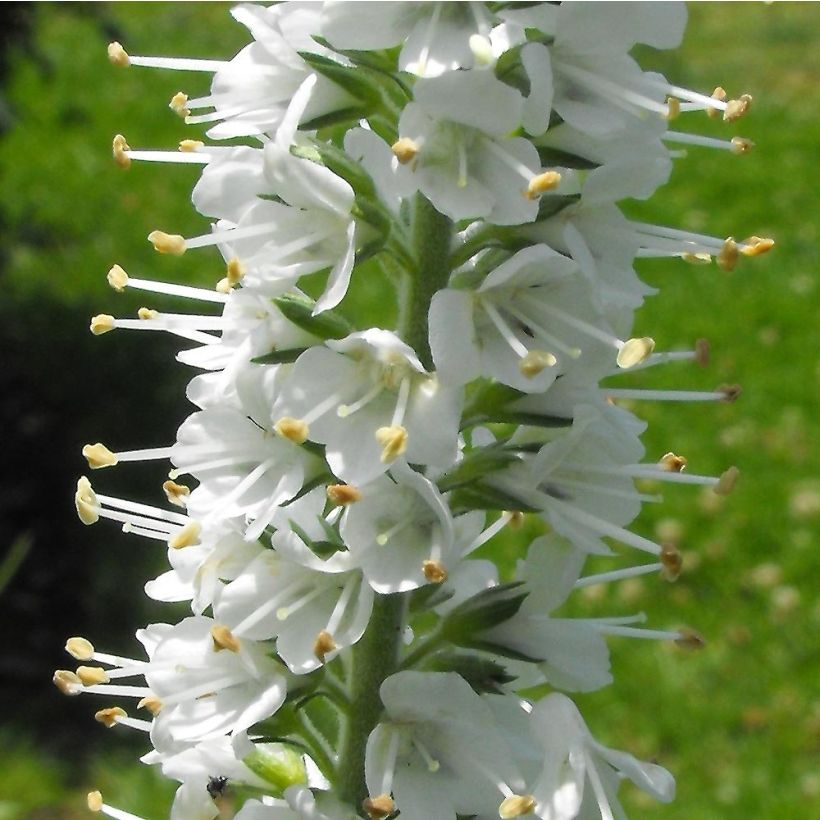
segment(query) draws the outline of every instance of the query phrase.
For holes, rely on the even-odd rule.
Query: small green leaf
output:
[[[350,334],[353,329],[345,319],[333,311],[326,311],[317,315],[313,315],[314,302],[306,297],[296,294],[287,294],[273,299],[274,303],[288,320],[307,332],[321,339],[340,339]]]

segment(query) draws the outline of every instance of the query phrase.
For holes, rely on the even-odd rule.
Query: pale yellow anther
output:
[[[689,264],[698,265],[706,265],[712,263],[712,257],[710,254],[703,252],[693,253],[685,252],[681,254],[681,258]]]
[[[153,309],[145,307],[138,308],[137,314],[138,318],[143,321],[155,319],[159,316],[159,312]]]
[[[90,330],[93,335],[101,335],[115,329],[115,320],[113,316],[105,314],[100,314],[92,317],[90,324]]]
[[[703,338],[698,338],[695,343],[695,361],[700,367],[705,367],[709,364],[710,356],[710,345],[707,339]]]
[[[517,795],[513,794],[505,799],[499,807],[499,816],[502,820],[506,820],[526,815],[533,814],[536,806],[536,799],[531,795]]]
[[[162,709],[162,702],[157,696],[148,696],[143,698],[138,702],[137,707],[139,709],[145,709],[154,716],[158,715]]]
[[[204,147],[204,142],[198,140],[187,139],[180,141],[178,147],[180,152],[194,152]]]
[[[190,494],[190,488],[184,485],[176,483],[170,480],[163,482],[162,488],[168,501],[176,506],[185,508],[187,500]]]
[[[692,650],[702,649],[706,644],[705,639],[696,631],[688,627],[685,627],[678,630],[679,636],[674,642],[682,648]]]
[[[373,797],[368,797],[363,801],[362,806],[365,812],[371,820],[384,820],[396,811],[396,807],[394,802],[388,794],[383,794]]]
[[[111,707],[103,709],[97,711],[94,716],[95,720],[103,724],[108,728],[113,728],[116,724],[119,718],[127,717],[127,714],[125,710],[119,707]]]
[[[82,449],[82,454],[86,459],[91,469],[99,469],[116,465],[118,462],[116,455],[100,442],[96,442],[98,443],[85,445]]]
[[[316,658],[323,662],[326,655],[335,650],[337,647],[332,635],[328,632],[322,629],[318,634],[314,644],[313,651]]]
[[[448,573],[446,567],[440,561],[430,560],[429,559],[422,562],[422,571],[424,576],[428,583],[437,584],[442,584],[448,579]]]
[[[201,526],[197,521],[191,521],[184,526],[167,541],[169,548],[177,550],[187,547],[200,545]]]
[[[752,140],[739,136],[731,137],[731,152],[735,154],[741,155],[749,153],[754,148],[755,144]]]
[[[110,679],[105,669],[100,667],[80,666],[76,669],[76,674],[81,683],[85,687],[108,683]]]
[[[65,645],[65,650],[73,657],[77,660],[83,661],[87,661],[92,659],[94,652],[94,647],[88,640],[82,637],[73,637],[68,639]]]
[[[218,652],[223,650],[227,650],[236,653],[240,651],[240,644],[238,640],[227,626],[216,624],[211,628],[210,633],[212,638],[214,651]]]
[[[392,152],[398,160],[400,164],[405,165],[413,161],[418,154],[420,149],[417,143],[410,138],[403,137],[398,139],[391,147]]]
[[[684,471],[687,464],[687,458],[668,451],[658,462],[658,467],[663,470],[669,472],[679,473]]]
[[[155,250],[160,253],[180,256],[184,254],[186,250],[186,246],[184,237],[180,235],[172,235],[159,230],[155,230],[150,233],[147,238],[153,245]]]
[[[557,359],[553,354],[545,351],[533,350],[524,355],[519,362],[519,370],[524,377],[529,378],[534,378],[544,370],[557,365]]]
[[[523,526],[525,518],[524,513],[520,511],[508,511],[504,513],[508,518],[508,522],[507,526],[513,531],[519,531]]]
[[[727,98],[727,93],[722,87],[718,86],[714,90],[711,96],[714,99],[721,102],[725,102]],[[706,108],[706,112],[710,118],[716,118],[721,114],[720,109],[714,107]]]
[[[382,447],[381,459],[382,463],[387,463],[391,462],[406,451],[408,436],[408,432],[402,425],[380,427],[376,430],[375,436],[378,442]]]
[[[752,98],[750,94],[743,94],[738,99],[728,100],[723,116],[724,121],[729,122],[733,122],[746,114],[751,106]]]
[[[716,494],[725,496],[731,493],[735,486],[739,477],[739,470],[736,466],[732,466],[722,473],[713,489]]]
[[[673,544],[663,544],[659,558],[662,565],[661,574],[664,579],[670,582],[676,581],[680,575],[683,567],[683,558],[679,550]]]
[[[234,257],[227,261],[226,270],[226,277],[232,285],[239,284],[245,275],[245,269],[241,261],[238,258]]]
[[[80,680],[75,673],[69,670],[56,670],[53,675],[52,680],[54,684],[63,694],[72,696],[79,694],[82,684]]]
[[[120,168],[127,169],[131,166],[131,160],[127,152],[130,151],[130,147],[127,143],[123,135],[118,134],[114,136],[112,144],[112,154],[115,162]]]
[[[180,91],[175,94],[171,99],[168,107],[183,119],[189,115],[190,111],[187,106],[188,101],[188,97],[184,92]]]
[[[527,199],[533,200],[545,193],[554,190],[560,185],[561,179],[561,173],[553,171],[547,171],[533,177],[529,182],[526,190],[524,194]]]
[[[309,434],[309,425],[303,420],[290,417],[283,417],[274,424],[274,429],[277,434],[289,440],[295,444],[300,445],[304,443],[308,438]]]
[[[108,59],[113,64],[122,67],[126,67],[130,65],[130,60],[128,54],[119,42],[114,41],[109,44],[107,48]]]
[[[327,497],[335,506],[346,506],[360,500],[362,496],[360,490],[352,485],[342,484],[332,485],[327,487]]]
[[[740,251],[744,256],[751,257],[757,256],[767,252],[773,248],[775,244],[773,238],[751,236],[741,242]]]
[[[717,256],[717,263],[721,269],[728,272],[733,270],[739,257],[739,252],[737,244],[733,237],[728,237],[724,242],[721,250]]]
[[[100,508],[98,500],[87,477],[83,476],[78,479],[75,495],[75,506],[78,516],[83,524],[90,525],[96,523],[99,519],[99,514]]]
[[[107,275],[107,282],[115,291],[122,292],[127,286],[129,277],[122,267],[116,263],[109,271]]]
[[[672,121],[680,116],[681,110],[680,99],[670,96],[668,96],[666,100],[667,110],[665,117],[668,121]]]
[[[742,389],[740,385],[736,384],[722,384],[717,387],[715,391],[723,394],[723,398],[722,400],[728,403],[733,403],[742,394]]]
[[[653,351],[655,346],[655,341],[649,337],[644,337],[640,338],[633,338],[626,341],[620,349],[616,358],[617,366],[623,369],[629,369],[645,361]]]
[[[87,806],[90,811],[95,812],[102,812],[103,802],[102,796],[100,791],[90,791],[87,796]]]

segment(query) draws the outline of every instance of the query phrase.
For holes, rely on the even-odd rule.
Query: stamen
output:
[[[104,445],[99,442],[95,444],[87,444],[82,449],[82,454],[86,459],[91,469],[99,469],[116,465],[118,460],[114,453]]]
[[[127,287],[139,290],[170,295],[174,295],[192,299],[224,304],[227,300],[226,296],[207,289],[130,277],[120,265],[114,265],[107,274],[107,281],[114,290],[121,292]]]
[[[90,329],[93,335],[101,335],[114,329],[115,327],[115,320],[113,316],[105,314],[100,314],[92,317],[90,324]]]
[[[390,426],[394,428],[400,427],[403,423],[407,408],[411,383],[409,377],[404,377],[401,381],[399,387],[397,400],[391,421]]]
[[[726,90],[719,86],[714,89],[714,90],[711,96],[714,100],[725,104],[727,97]],[[707,115],[711,118],[715,118],[719,116],[719,109],[716,107],[707,107],[706,110]]]
[[[138,703],[136,707],[141,709],[143,708],[150,712],[153,716],[157,716],[161,712],[163,704],[161,700],[154,696],[143,697]]]
[[[75,673],[69,670],[56,670],[53,675],[52,680],[56,687],[60,690],[62,694],[72,696],[79,694],[82,688],[82,683]]]
[[[190,494],[190,488],[184,485],[176,483],[170,480],[163,482],[162,488],[169,502],[179,507],[185,508],[187,500]]]
[[[435,584],[439,584],[443,583],[447,580],[448,574],[446,567],[439,561],[429,560],[425,560],[422,564],[422,571],[425,578],[429,583]]]
[[[77,488],[75,495],[75,506],[78,516],[83,524],[90,525],[96,523],[99,519],[100,508],[98,500],[93,490],[89,481],[86,477],[83,476],[78,479]]]
[[[735,136],[730,139],[732,153],[741,155],[749,153],[751,151],[755,144],[752,140],[743,137]]]
[[[462,558],[470,554],[492,538],[508,524],[514,529],[513,523],[516,513],[505,512],[492,524],[481,532],[472,542],[465,547],[461,554]]]
[[[184,119],[190,115],[190,110],[187,106],[188,102],[188,97],[184,92],[180,91],[175,94],[171,99],[169,103],[169,108],[177,114],[180,118]]]
[[[75,671],[76,676],[84,687],[88,687],[107,683],[111,680],[105,670],[100,667],[79,666]]]
[[[573,588],[578,589],[605,583],[610,583],[663,570],[663,566],[662,562],[653,563],[647,564],[643,564],[618,570],[590,575],[579,579],[574,583]]]
[[[534,813],[536,806],[536,799],[531,795],[519,795],[513,794],[503,800],[499,807],[498,813],[500,818],[504,820]]]
[[[440,767],[439,761],[432,757],[429,751],[423,743],[417,737],[413,737],[412,741],[413,745],[426,764],[428,770],[431,774],[439,771]]]
[[[725,496],[732,492],[739,476],[739,471],[737,467],[732,466],[722,473],[713,489],[716,494]]]
[[[331,485],[327,487],[327,495],[332,504],[339,506],[346,506],[361,499],[361,493],[359,489],[351,485],[343,484]]]
[[[654,340],[648,337],[630,339],[621,345],[616,360],[617,365],[623,369],[628,369],[640,364],[647,359],[654,349],[655,345]]]
[[[112,152],[115,163],[122,169],[128,169],[131,164],[131,159],[128,153],[130,149],[123,135],[117,134],[113,139],[112,148]]]
[[[212,638],[214,651],[219,652],[225,650],[236,653],[240,652],[240,643],[227,626],[217,624],[211,627],[210,632]]]
[[[179,151],[185,153],[198,151],[204,147],[204,141],[189,139],[183,139],[178,146]]]
[[[337,646],[332,636],[329,632],[323,630],[319,632],[314,645],[313,653],[320,661],[324,663],[326,655],[335,650]]]
[[[309,425],[303,420],[290,417],[283,417],[273,425],[276,433],[285,438],[298,445],[304,444],[309,436]]]
[[[95,713],[94,717],[96,721],[101,723],[108,728],[112,728],[123,718],[127,717],[126,711],[120,707],[112,707],[99,710]]]
[[[132,56],[128,54],[119,42],[113,42],[108,45],[108,57],[113,64],[124,67],[129,65],[187,71],[214,73],[231,67],[231,63],[227,61],[200,59],[141,56]]]
[[[428,22],[424,38],[424,45],[420,53],[418,61],[415,67],[414,73],[425,75],[427,64],[429,58],[430,46],[435,35],[435,31],[438,24],[441,12],[441,5],[437,3],[433,6],[433,11]]]
[[[144,820],[141,817],[115,808],[104,803],[102,799],[102,794],[98,791],[93,791],[88,793],[87,798],[87,805],[90,811],[98,813],[102,813],[114,820]]]
[[[412,162],[416,157],[420,151],[420,147],[418,143],[409,137],[400,137],[391,147],[391,151],[401,165],[406,165]]]
[[[740,393],[740,387],[736,385],[724,385],[713,391],[690,391],[627,389],[602,388],[601,391],[604,396],[611,399],[627,399],[669,401],[718,401],[731,402],[735,400]]]
[[[184,254],[187,248],[185,239],[180,235],[172,235],[158,230],[154,230],[148,235],[148,239],[153,245],[155,250],[160,253],[180,256]]]
[[[113,64],[122,67],[126,67],[130,65],[130,61],[129,56],[123,47],[119,42],[114,41],[108,45],[107,50],[109,61]]]
[[[663,578],[670,582],[676,581],[679,577],[683,568],[683,558],[679,550],[673,544],[663,544],[660,556],[662,567],[661,573]]]
[[[200,536],[201,532],[201,525],[195,521],[190,521],[168,540],[168,547],[177,550],[201,544]]]
[[[226,276],[216,284],[216,291],[222,293],[227,293],[233,288],[237,286],[245,276],[245,270],[239,259],[234,257],[227,261]]]
[[[775,243],[773,239],[755,236],[751,236],[743,241],[739,249],[744,256],[753,257],[767,252],[773,248]]]
[[[407,430],[402,426],[388,426],[377,428],[375,435],[376,439],[382,447],[381,459],[382,464],[391,462],[406,451],[408,436]]]
[[[678,636],[675,643],[682,648],[692,650],[699,650],[706,646],[706,640],[696,631],[688,627],[684,627],[678,630]]]
[[[546,351],[531,350],[519,361],[519,371],[527,378],[534,378],[546,369],[557,365],[557,359],[553,354]]]
[[[723,116],[724,121],[729,122],[733,122],[746,114],[750,107],[753,99],[751,95],[747,94],[743,94],[737,99],[728,101]]]
[[[681,104],[678,98],[671,96],[667,96],[666,102],[667,106],[666,120],[671,121],[679,117],[681,112]]]
[[[363,809],[371,820],[383,820],[396,812],[396,806],[390,795],[385,793],[374,797],[367,797],[362,804]]]

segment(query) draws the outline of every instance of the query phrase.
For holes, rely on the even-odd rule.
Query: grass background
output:
[[[685,487],[666,489],[665,504],[648,508],[635,527],[641,533],[676,541],[685,554],[685,573],[675,585],[640,579],[575,599],[574,613],[613,614],[644,610],[657,628],[691,625],[704,635],[708,647],[697,654],[641,641],[612,640],[615,685],[577,699],[600,740],[665,764],[679,779],[677,802],[658,807],[627,784],[622,791],[632,817],[656,820],[820,817],[820,727],[817,550],[820,492],[818,472],[818,332],[816,152],[820,142],[820,7],[812,4],[693,4],[685,46],[674,54],[641,53],[642,61],[685,86],[709,92],[716,85],[755,97],[752,113],[732,128],[695,114],[681,122],[688,131],[751,137],[758,147],[747,157],[693,148],[652,202],[626,205],[635,217],[724,236],[773,235],[777,249],[726,274],[713,267],[690,267],[673,261],[641,264],[641,274],[661,291],[640,313],[638,331],[656,338],[661,349],[687,348],[698,336],[710,339],[714,356],[705,371],[681,363],[641,375],[640,385],[700,389],[737,381],[745,390],[736,405],[635,404],[634,410],[651,424],[645,439],[650,459],[671,449],[688,456],[691,471],[714,474],[735,463],[743,473],[735,493],[726,500]],[[164,106],[180,87],[192,94],[206,90],[206,77],[110,67],[104,45],[116,37],[132,52],[225,57],[246,41],[221,4],[37,4],[31,44],[14,50],[0,108],[0,251],[3,430],[6,450],[0,518],[6,554],[19,557],[16,573],[0,580],[0,625],[6,638],[0,669],[4,707],[0,735],[0,819],[85,817],[84,794],[100,787],[116,805],[148,817],[164,816],[173,787],[138,765],[130,741],[91,722],[92,702],[61,699],[49,682],[50,670],[67,663],[60,647],[64,636],[117,628],[114,650],[131,651],[128,635],[138,623],[168,615],[141,602],[141,582],[165,560],[123,539],[81,528],[71,512],[72,478],[83,471],[80,444],[97,439],[128,447],[165,442],[187,412],[179,400],[188,373],[168,367],[175,345],[155,336],[134,340],[121,333],[92,340],[85,327],[92,313],[130,314],[141,303],[109,291],[103,274],[117,261],[134,275],[211,284],[222,275],[216,257],[157,258],[143,238],[154,227],[186,234],[204,225],[187,202],[196,169],[138,166],[123,174],[110,163],[110,137],[121,130],[134,148],[172,145],[190,133]],[[144,482],[146,494],[155,478],[132,473],[122,479],[106,476],[106,491],[117,492],[116,480]]]

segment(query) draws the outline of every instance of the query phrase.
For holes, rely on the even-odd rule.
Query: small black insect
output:
[[[213,800],[224,795],[228,782],[228,778],[224,776],[213,776],[209,778],[206,788],[209,795]]]

